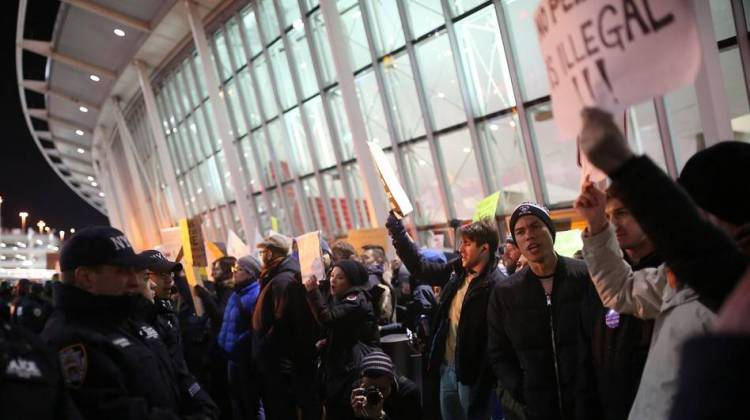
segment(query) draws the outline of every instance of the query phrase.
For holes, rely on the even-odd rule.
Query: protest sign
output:
[[[486,197],[478,202],[476,206],[472,221],[476,222],[482,219],[487,218],[494,220],[496,213],[500,197],[500,192],[498,191]]]
[[[243,257],[249,254],[249,248],[244,242],[233,230],[229,229],[226,248],[227,248],[227,254],[234,257],[239,258]]]
[[[362,253],[362,247],[366,245],[377,245],[382,246],[384,250],[387,250],[389,245],[387,228],[372,228],[370,229],[364,229],[350,230],[348,233],[347,240],[355,249],[358,253]]]
[[[301,276],[303,282],[307,279],[314,275],[319,280],[325,279],[325,271],[323,263],[320,242],[320,231],[307,233],[295,238],[297,245],[300,264]]]
[[[552,99],[552,107],[559,133],[562,138],[573,138],[579,133],[581,125],[580,112],[585,106],[597,106],[613,113],[621,112],[630,106],[693,82],[699,71],[701,63],[700,43],[692,0],[602,0],[585,2],[569,0],[542,0],[535,13],[534,20],[548,77]]]
[[[388,199],[393,210],[402,218],[413,212],[413,208],[407,195],[399,181],[397,176],[379,145],[368,141],[368,145],[378,171]]]
[[[202,268],[204,274],[207,261],[201,225],[200,215],[190,219],[180,219],[179,224],[181,237],[183,257],[182,262],[187,280],[193,300],[196,315],[201,316],[203,313],[203,307],[201,299],[197,296],[194,286],[203,284]]]

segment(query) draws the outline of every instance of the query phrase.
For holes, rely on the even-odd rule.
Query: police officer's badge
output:
[[[63,348],[59,352],[59,357],[64,379],[67,385],[74,388],[80,387],[83,383],[86,375],[87,367],[87,357],[85,347],[80,343]]]

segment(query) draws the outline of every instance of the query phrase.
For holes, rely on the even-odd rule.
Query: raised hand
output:
[[[621,167],[633,154],[628,145],[627,141],[609,113],[597,108],[586,108],[580,113],[583,120],[583,127],[579,136],[581,151],[585,153],[591,163],[598,168],[606,173],[611,174]]]
[[[608,227],[608,222],[605,210],[606,204],[606,194],[600,190],[591,181],[587,176],[581,188],[581,193],[574,203],[574,207],[581,217],[587,221],[589,232],[592,235],[596,235]]]

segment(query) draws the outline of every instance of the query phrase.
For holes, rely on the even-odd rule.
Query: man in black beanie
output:
[[[386,353],[376,349],[362,358],[359,365],[360,377],[351,393],[351,402],[352,408],[357,418],[399,420],[422,420],[422,414],[419,391],[413,382],[396,371],[390,358]]]
[[[528,261],[528,266],[515,273],[506,281],[497,283],[490,297],[487,320],[488,324],[488,350],[494,373],[507,394],[501,398],[507,412],[512,400],[520,402],[526,419],[550,419],[575,418],[574,405],[574,387],[576,379],[578,352],[576,333],[581,302],[591,284],[585,265],[582,261],[559,256],[554,250],[555,228],[547,209],[538,204],[526,202],[520,205],[514,210],[510,219],[510,231],[522,254]]]

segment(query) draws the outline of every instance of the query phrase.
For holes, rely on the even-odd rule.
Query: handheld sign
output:
[[[190,219],[180,219],[179,226],[182,240],[183,266],[192,297],[196,315],[200,317],[203,313],[203,307],[202,302],[195,292],[194,285],[203,285],[203,279],[201,269],[205,267],[207,263],[201,225],[200,215]]]
[[[304,234],[296,238],[299,256],[301,275],[303,282],[314,275],[321,282],[325,277],[325,271],[323,263],[320,242],[320,231],[317,231]]]
[[[580,2],[552,0],[542,0],[535,13],[535,24],[544,62],[546,66],[552,100],[552,108],[561,138],[573,138],[580,132],[581,124],[580,111],[586,106],[596,106],[615,114],[630,106],[693,82],[699,71],[701,63],[701,50],[692,0],[604,0]]]
[[[249,249],[247,245],[242,240],[233,230],[229,229],[228,233],[227,244],[227,255],[239,258],[243,257],[249,254]]]
[[[474,222],[478,221],[485,218],[495,219],[495,217],[500,197],[500,192],[498,191],[486,197],[477,203],[474,214],[472,220]]]
[[[372,142],[367,142],[380,176],[380,179],[384,187],[387,196],[393,210],[402,218],[413,212],[413,208],[408,197],[398,179],[381,148],[376,144]]]

